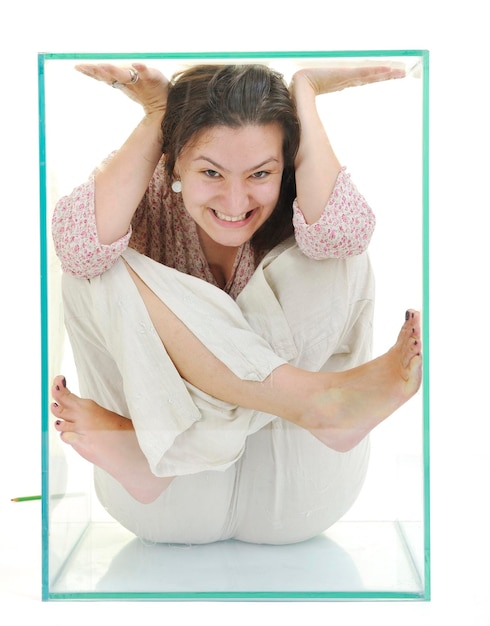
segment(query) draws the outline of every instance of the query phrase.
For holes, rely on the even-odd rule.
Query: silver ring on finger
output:
[[[139,77],[138,71],[132,68],[129,68],[130,76],[130,84],[134,84],[138,81]]]

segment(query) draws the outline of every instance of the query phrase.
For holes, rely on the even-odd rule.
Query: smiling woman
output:
[[[76,360],[82,399],[69,391],[62,376],[53,383],[55,426],[64,441],[95,466],[98,495],[108,512],[138,536],[158,542],[203,543],[231,538],[260,543],[292,543],[316,536],[344,515],[358,495],[367,470],[369,432],[417,393],[421,378],[421,333],[418,313],[410,309],[392,349],[371,362],[373,278],[366,252],[375,224],[373,212],[335,156],[316,108],[316,96],[340,89],[403,77],[404,71],[388,66],[302,69],[295,73],[289,89],[280,74],[262,65],[204,65],[179,74],[170,82],[158,71],[137,63],[129,69],[106,65],[78,67],[83,73],[119,88],[143,106],[145,115],[121,148],[96,170],[92,177],[58,202],[53,218],[54,242],[64,270],[63,285],[66,323]]]

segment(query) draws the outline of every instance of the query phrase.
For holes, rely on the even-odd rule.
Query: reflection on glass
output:
[[[40,56],[44,303],[44,574],[44,597],[194,597],[233,598],[428,597],[428,529],[426,375],[421,390],[417,390],[420,345],[427,333],[425,165],[427,54],[417,52],[372,53],[192,56],[176,55],[109,56],[47,55]],[[162,78],[204,63],[207,69],[189,79],[180,96],[177,81],[167,106],[176,116],[166,113],[165,160],[176,159],[165,172],[159,139]],[[273,104],[245,102],[250,86],[236,92],[247,76],[254,85],[270,79],[271,71],[280,73]],[[198,81],[215,89],[215,110],[202,129],[193,87]],[[370,363],[394,343],[408,306],[424,311],[420,323],[411,313],[394,353]],[[345,389],[335,403],[335,419],[350,419],[355,428],[333,429],[329,384]],[[248,69],[230,77],[222,66],[244,64]],[[295,197],[296,240],[291,233],[291,203]],[[400,374],[409,379],[410,390],[401,393]],[[392,375],[393,355],[404,364]],[[281,209],[289,219],[274,221]],[[296,574],[279,575],[285,565]],[[91,486],[94,465],[97,498]],[[51,244],[52,223],[58,256]],[[129,250],[126,232],[133,222]],[[141,124],[141,103],[148,113]],[[73,396],[64,389],[61,371]],[[227,96],[231,111],[222,111]],[[94,179],[91,173],[104,160]]]

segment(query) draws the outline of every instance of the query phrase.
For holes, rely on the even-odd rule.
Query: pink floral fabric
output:
[[[338,176],[335,185],[326,207],[318,221],[308,226],[296,200],[293,205],[293,221],[296,239],[298,246],[305,255],[316,260],[327,258],[345,258],[363,253],[367,248],[371,239],[375,225],[375,217],[370,207],[352,182],[344,166]]]
[[[211,271],[201,248],[195,223],[183,206],[180,194],[176,194],[166,187],[165,182],[162,158],[155,171],[147,191],[134,216],[131,227],[124,237],[109,245],[99,243],[96,226],[94,204],[94,176],[74,190],[71,194],[60,199],[55,208],[52,220],[52,231],[56,253],[60,259],[63,271],[79,278],[90,278],[100,275],[109,269],[129,246],[156,261],[216,285],[216,281]],[[305,255],[313,259],[340,258],[361,254],[367,249],[375,224],[374,214],[343,168],[338,177],[333,192],[321,217],[316,223],[308,225],[296,201],[293,205],[293,221],[297,245]],[[232,276],[224,290],[235,299],[247,283],[255,270],[254,256],[251,246],[248,242],[240,248],[235,261]]]

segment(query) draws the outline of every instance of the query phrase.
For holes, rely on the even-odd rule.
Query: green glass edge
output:
[[[423,352],[424,356],[423,375],[423,409],[424,433],[423,437],[424,481],[424,577],[425,599],[430,601],[431,595],[431,561],[430,510],[430,344],[429,340],[430,334],[429,330],[430,318],[430,258],[429,201],[429,81],[430,77],[429,68],[429,52],[425,50],[422,56],[423,66],[423,154],[422,158],[423,174],[423,307]]]
[[[426,599],[422,592],[401,592],[385,591],[359,592],[355,594],[351,592],[252,592],[173,592],[169,593],[155,592],[108,592],[50,593],[48,599],[57,601],[76,600],[114,600],[123,601],[140,600],[207,601],[221,600],[226,601],[242,601],[246,600],[253,601],[261,600],[266,601],[310,601],[333,600],[343,601],[362,600],[409,600],[418,601]]]
[[[351,58],[370,56],[423,56],[424,51],[418,50],[376,50],[324,51],[280,51],[220,52],[186,52],[144,53],[140,52],[126,53],[40,53],[47,60],[99,59],[107,60],[124,59],[198,59],[263,58],[306,58],[325,57],[336,58],[340,57]]]
[[[39,76],[39,123],[40,180],[41,292],[42,396],[42,486],[43,493],[42,506],[43,557],[42,570],[43,600],[66,599],[196,599],[317,599],[405,599],[430,600],[431,589],[430,572],[430,458],[429,434],[430,416],[429,359],[430,350],[429,337],[429,120],[429,52],[425,50],[361,50],[357,51],[292,51],[234,52],[156,53],[43,53],[38,54]],[[424,532],[424,594],[404,592],[296,592],[288,593],[245,592],[238,594],[225,594],[217,592],[188,594],[184,593],[165,594],[159,593],[127,593],[121,594],[85,593],[58,594],[49,592],[48,507],[48,468],[49,452],[47,407],[49,400],[47,396],[48,349],[47,276],[46,188],[44,82],[44,64],[46,60],[102,59],[155,59],[306,58],[354,58],[367,56],[376,57],[386,57],[421,56],[423,65],[423,153],[422,157],[423,177],[423,332],[424,358],[423,389]]]
[[[40,205],[40,262],[41,356],[41,471],[42,499],[41,503],[42,513],[42,598],[46,599],[49,594],[49,455],[48,420],[47,410],[48,402],[48,292],[47,231],[46,219],[47,214],[46,175],[46,143],[45,110],[45,85],[44,62],[42,55],[38,56],[38,96],[39,118],[39,183]]]

